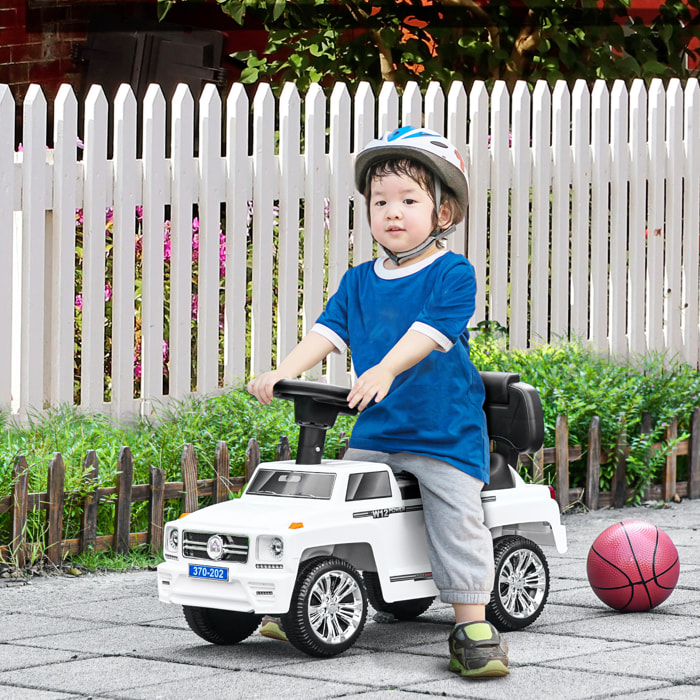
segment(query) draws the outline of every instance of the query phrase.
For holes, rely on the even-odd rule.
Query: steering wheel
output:
[[[358,409],[349,407],[347,401],[349,388],[297,380],[280,380],[274,387],[273,393],[274,397],[294,401],[295,420],[300,427],[299,440],[296,463],[301,464],[321,464],[326,431],[333,426],[338,414],[353,415],[358,414]]]
[[[354,415],[358,413],[357,408],[349,408],[347,401],[350,388],[321,383],[298,380],[281,380],[275,384],[273,391],[274,397],[295,401],[299,398],[306,397],[316,403],[334,409],[331,413],[337,414]]]

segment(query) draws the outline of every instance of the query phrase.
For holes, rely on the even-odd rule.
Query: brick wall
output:
[[[88,23],[88,6],[78,5],[50,6],[32,9],[27,0],[3,0],[0,10],[0,82],[9,84],[17,102],[22,99],[30,82],[41,84],[48,98],[52,100],[61,82],[68,82],[78,87],[80,80],[80,66],[71,59],[73,43],[84,41]]]
[[[48,101],[50,123],[53,100],[61,84],[69,82],[80,95],[83,78],[83,65],[73,59],[73,47],[85,44],[91,17],[98,12],[127,19],[156,20],[156,0],[0,0],[0,83],[9,84],[17,105],[17,142],[21,141],[21,103],[30,84],[36,83],[41,86]],[[265,42],[265,32],[259,27],[243,29],[220,11],[215,0],[206,0],[204,4],[190,3],[175,7],[168,16],[168,22],[189,26],[213,28],[223,32],[226,38],[226,53],[251,48],[261,50]],[[239,70],[229,64],[230,81],[238,78]]]
[[[97,9],[114,11],[119,7],[119,12],[134,17],[145,11],[153,15],[153,3],[121,2],[119,6],[98,2],[69,2],[65,0],[44,0],[38,3],[31,0],[0,0],[0,82],[9,85],[17,105],[16,132],[16,141],[21,142],[21,105],[29,85],[35,83],[40,85],[49,103],[49,119],[52,119],[52,103],[61,84],[70,83],[78,92],[81,87],[83,66],[73,59],[73,46],[85,43],[91,14]]]

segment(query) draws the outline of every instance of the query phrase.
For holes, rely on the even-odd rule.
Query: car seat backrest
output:
[[[520,374],[501,372],[480,372],[486,392],[484,406],[489,438],[495,442],[494,452],[503,455],[509,464],[516,467],[518,454],[522,452],[533,453],[541,448],[544,438],[544,422],[542,406],[538,392],[533,386],[520,381]]]

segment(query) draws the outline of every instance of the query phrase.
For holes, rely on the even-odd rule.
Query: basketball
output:
[[[614,524],[600,533],[589,550],[587,561],[587,573],[589,582],[597,597],[613,609],[628,612],[647,611],[659,605],[670,596],[678,580],[680,565],[677,549],[667,534],[656,526],[645,521],[629,520]]]

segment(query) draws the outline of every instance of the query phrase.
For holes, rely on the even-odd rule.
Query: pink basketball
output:
[[[587,561],[587,573],[589,582],[593,590],[602,601],[614,609],[627,612],[647,611],[659,605],[670,596],[678,581],[680,565],[677,549],[666,533],[653,524],[637,520],[629,520],[614,524],[598,535],[590,549]]]

